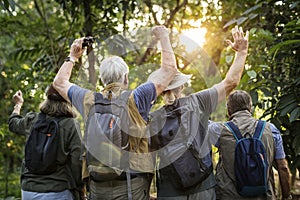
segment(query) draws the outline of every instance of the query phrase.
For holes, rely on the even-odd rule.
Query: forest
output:
[[[24,153],[25,137],[15,135],[9,131],[7,121],[13,109],[12,96],[18,89],[23,92],[25,101],[21,113],[24,114],[30,111],[39,111],[39,105],[45,97],[44,93],[47,86],[52,82],[55,75],[69,53],[69,49],[74,39],[87,36],[94,36],[95,42],[77,64],[71,78],[74,83],[96,90],[102,90],[97,75],[99,65],[102,59],[109,55],[121,55],[130,67],[130,88],[133,88],[147,80],[148,75],[160,65],[160,56],[159,47],[151,34],[151,28],[156,25],[164,25],[169,29],[179,71],[194,75],[185,92],[189,93],[207,88],[219,82],[226,74],[234,58],[234,53],[225,42],[226,38],[232,40],[231,30],[236,24],[249,32],[249,51],[242,79],[237,88],[248,91],[251,95],[256,117],[273,123],[281,132],[285,151],[292,177],[292,193],[300,194],[300,185],[295,182],[299,181],[300,159],[300,16],[300,0],[246,0],[242,1],[228,0],[117,0],[112,1],[106,0],[1,0],[0,29],[0,97],[0,146],[0,199],[20,199],[20,168]],[[225,104],[220,106],[210,119],[217,121],[227,121]]]

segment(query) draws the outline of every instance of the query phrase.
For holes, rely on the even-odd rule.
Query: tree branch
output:
[[[177,2],[176,8],[175,6],[174,10],[171,11],[169,19],[165,22],[165,26],[168,27],[170,27],[171,23],[174,19],[175,16],[179,10],[183,7],[187,5],[188,1],[189,0],[185,0],[180,4],[179,5],[179,0]]]
[[[151,0],[144,0],[144,2],[149,9],[150,12],[153,17],[155,24],[158,25],[159,23],[156,17],[156,15],[154,11],[153,10],[153,6]]]

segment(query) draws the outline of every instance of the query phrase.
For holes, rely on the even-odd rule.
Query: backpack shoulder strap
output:
[[[224,124],[230,129],[228,130],[230,130],[237,141],[243,138],[243,137],[239,129],[232,121],[229,121]]]
[[[260,140],[266,124],[266,121],[259,120],[255,130],[255,132],[253,136],[253,138],[259,139]]]

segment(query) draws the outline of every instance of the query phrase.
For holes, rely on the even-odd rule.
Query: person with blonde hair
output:
[[[81,177],[82,164],[80,160],[81,146],[81,133],[79,127],[79,123],[75,120],[76,113],[71,104],[64,100],[54,88],[51,84],[47,89],[46,94],[46,99],[40,104],[40,112],[29,112],[24,116],[20,115],[21,109],[24,102],[23,95],[19,89],[13,96],[14,109],[8,121],[10,131],[16,134],[29,137],[31,130],[41,115],[45,115],[47,119],[58,119],[59,131],[58,145],[56,161],[57,166],[58,166],[54,172],[43,174],[38,174],[25,167],[25,161],[22,162],[21,177],[22,200],[41,199],[62,199],[66,200],[79,199],[82,192],[83,183]]]
[[[99,71],[99,76],[105,88],[102,92],[96,92],[85,89],[70,82],[71,73],[75,63],[82,55],[85,49],[82,46],[84,38],[76,39],[71,46],[70,55],[63,64],[57,74],[54,80],[54,86],[63,97],[74,105],[83,117],[86,122],[85,126],[86,130],[86,138],[85,146],[87,150],[86,160],[88,165],[84,171],[85,176],[89,177],[90,182],[89,187],[89,197],[92,199],[131,199],[148,200],[150,186],[153,170],[153,164],[152,157],[148,154],[148,139],[144,131],[148,117],[149,112],[158,95],[160,95],[168,85],[175,75],[177,71],[176,61],[170,41],[169,36],[169,31],[163,26],[155,26],[151,31],[160,42],[162,50],[162,55],[161,66],[159,69],[158,79],[151,80],[139,86],[129,93],[128,90],[129,81],[128,77],[129,73],[129,68],[125,61],[119,56],[112,56],[104,59],[101,63]],[[120,140],[128,136],[128,141],[122,148],[114,144],[112,140],[103,145],[104,140],[108,138],[103,135],[108,132],[112,132],[118,120],[119,123],[128,121],[132,126],[128,127],[120,126],[122,134]],[[106,115],[111,117],[107,123],[108,126],[100,126],[105,119],[101,113],[105,106],[116,100],[115,107],[125,105],[121,108],[127,109],[129,116],[119,116],[112,113],[113,107],[107,111]],[[128,155],[129,159],[117,159],[117,165],[109,163],[105,163],[104,160],[109,160],[112,150],[116,150]],[[129,166],[121,168],[118,164],[124,160],[123,164]],[[99,117],[94,120],[88,120],[91,115]],[[94,163],[87,158],[92,154],[93,159]],[[105,128],[111,129],[104,133]],[[98,139],[103,136],[103,140]],[[89,125],[93,122],[95,125]],[[95,137],[89,136],[93,134]]]

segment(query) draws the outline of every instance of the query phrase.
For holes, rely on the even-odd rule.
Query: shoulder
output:
[[[149,90],[151,92],[156,92],[154,83],[153,83],[149,81],[149,82],[144,83],[136,88],[134,91],[135,96],[136,95],[139,95],[147,92],[148,94]]]
[[[90,90],[83,88],[77,85],[73,84],[69,89],[68,92],[68,96],[71,101],[72,102],[77,100],[80,99],[85,98],[83,97],[87,94],[86,93],[90,91]]]
[[[205,89],[195,93],[190,96],[195,96],[199,98],[199,97],[202,98],[217,98],[218,96],[217,89],[214,87],[210,87],[212,88]]]
[[[66,126],[68,127],[76,125],[78,123],[76,119],[71,117],[65,117],[67,118],[63,118],[58,120],[60,122],[58,122],[61,127],[66,127]]]
[[[267,122],[268,126],[269,124],[270,129],[273,134],[280,134],[280,132],[277,128],[273,123]]]

